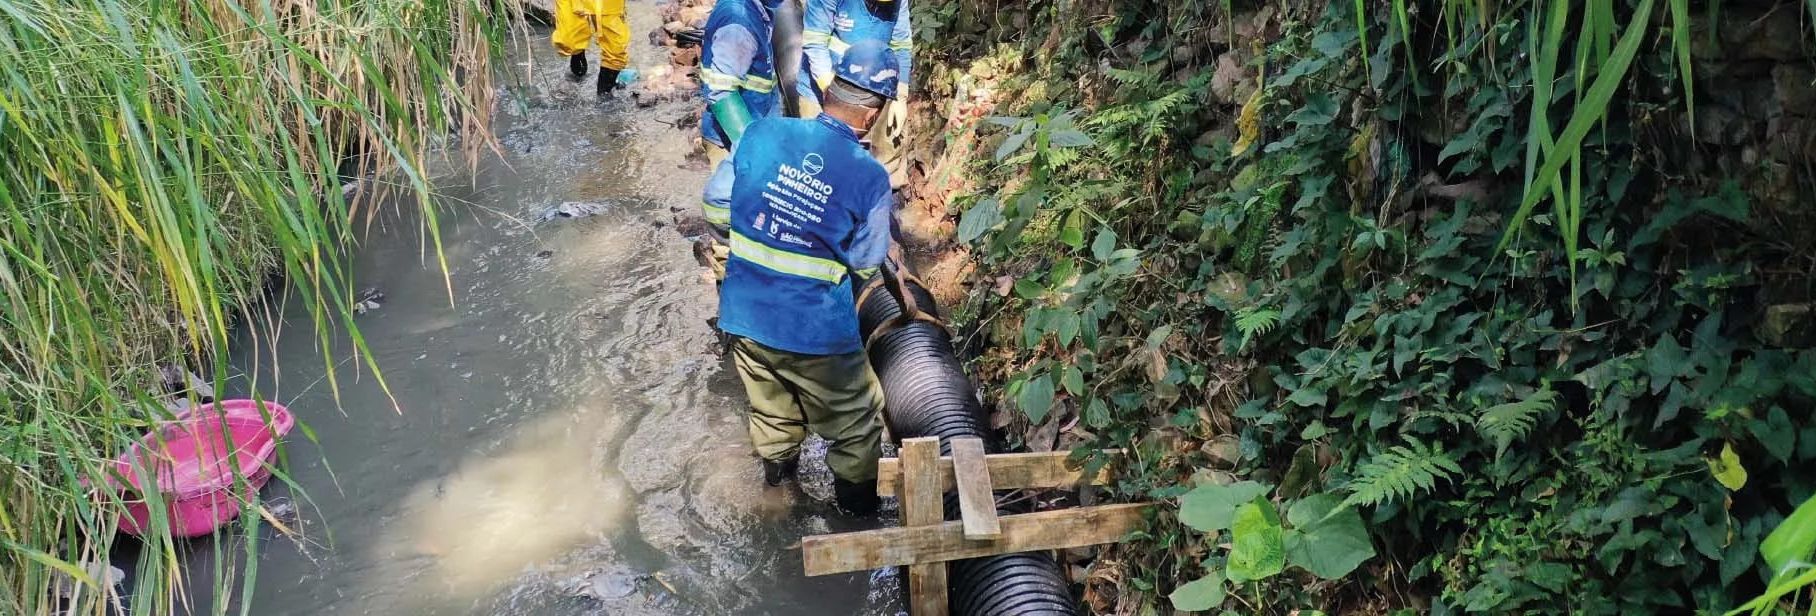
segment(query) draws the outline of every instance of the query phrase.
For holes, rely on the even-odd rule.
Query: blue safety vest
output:
[[[714,6],[705,25],[700,66],[701,95],[703,99],[713,90],[732,91],[743,98],[752,118],[756,119],[774,114],[781,107],[776,92],[776,77],[771,55],[772,28],[767,10],[756,0],[722,0]],[[714,54],[713,41],[717,30],[730,25],[740,26],[749,31],[757,42],[749,69],[744,75],[726,75],[712,69]],[[730,147],[709,107],[701,118],[701,132],[704,139],[722,147]]]
[[[720,329],[772,348],[807,355],[832,355],[862,351],[853,291],[851,254],[859,231],[875,205],[890,198],[889,174],[859,143],[857,135],[840,121],[824,115],[814,119],[771,117],[751,123],[730,161],[735,172],[731,200],[730,256],[720,298]],[[863,277],[875,272],[855,272]]]
[[[871,10],[867,0],[807,0],[809,6],[804,17],[803,45],[822,43],[830,50],[832,66],[836,64],[853,44],[864,41],[874,41],[886,44],[897,54],[902,83],[907,84],[909,75],[911,39],[905,31],[898,33],[898,22],[906,19],[909,11],[909,0],[894,0],[888,13],[879,15]],[[810,61],[804,61],[799,81],[803,95],[817,86],[810,72]]]

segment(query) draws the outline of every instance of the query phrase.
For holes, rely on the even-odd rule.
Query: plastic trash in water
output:
[[[143,534],[152,524],[152,511],[145,493],[155,489],[174,537],[196,537],[208,534],[241,515],[238,492],[243,487],[255,493],[270,479],[272,461],[279,440],[294,426],[294,416],[283,406],[269,401],[262,404],[241,398],[187,408],[132,444],[113,464],[105,483],[124,493],[127,510],[120,521],[122,531],[135,535]]]
[[[638,76],[638,71],[634,68],[627,68],[620,71],[616,79],[617,84],[621,86],[629,85],[635,82]]]

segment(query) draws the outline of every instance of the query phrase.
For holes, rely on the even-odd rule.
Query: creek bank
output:
[[[1505,252],[1493,242],[1520,198],[1526,91],[1436,73],[1410,93],[1393,25],[1373,14],[1364,38],[1338,5],[1236,3],[1228,16],[1218,6],[1120,0],[1069,13],[960,0],[917,4],[941,36],[917,50],[925,104],[914,107],[915,154],[904,231],[933,251],[971,251],[957,304],[996,421],[1031,448],[1085,441],[1143,448],[1149,467],[1123,477],[1130,491],[1169,498],[1196,484],[1280,483],[1282,508],[1316,489],[1345,491],[1404,438],[1439,444],[1468,471],[1413,497],[1371,507],[1370,533],[1386,556],[1337,581],[1287,572],[1259,585],[1278,609],[1370,614],[1465,601],[1507,602],[1487,611],[1562,611],[1566,586],[1591,605],[1610,605],[1640,578],[1646,597],[1721,610],[1721,594],[1753,590],[1757,556],[1748,544],[1811,482],[1796,461],[1816,451],[1789,446],[1816,435],[1802,416],[1756,409],[1807,407],[1812,338],[1811,244],[1781,240],[1815,234],[1810,31],[1792,3],[1725,3],[1715,26],[1694,14],[1695,129],[1674,77],[1676,58],[1652,36],[1614,101],[1609,132],[1595,131],[1586,169],[1634,168],[1592,188],[1582,240],[1605,260],[1565,273],[1555,218],[1544,215],[1515,246],[1522,270],[1509,275],[1497,260],[1446,261]],[[1090,566],[1086,599],[1098,613],[1165,612],[1170,589],[1223,570],[1228,547],[1162,518],[1155,535]],[[1566,522],[1641,493],[1661,504],[1630,516],[1635,528],[1695,528],[1713,514],[1722,542],[1675,550],[1670,539],[1628,552],[1640,536]],[[1009,115],[1030,118],[1072,109],[1092,145],[1033,156]],[[1536,428],[1497,448],[1474,417],[1548,391],[1568,392],[1535,415]],[[1406,322],[1491,324],[1498,310],[1531,316],[1531,327],[1570,333],[1539,342],[1519,326],[1495,326],[1496,340],[1458,343]],[[1733,492],[1711,480],[1704,457],[1729,444],[1769,479]],[[1686,394],[1722,382],[1759,394],[1747,419],[1695,420],[1732,404]],[[1100,282],[1116,248],[1142,251],[1121,282],[1069,294],[1079,278]],[[1615,468],[1604,475],[1557,459],[1634,464],[1674,478],[1661,488]],[[1427,14],[1416,25],[1415,54],[1444,52],[1442,32]],[[1010,204],[1043,172],[1053,178],[1028,216]],[[1505,47],[1492,62],[1446,57],[1509,84]],[[1551,591],[1491,576],[1543,570]],[[1509,9],[1488,22],[1513,34],[1528,26]],[[1670,471],[1636,463],[1680,452]],[[1559,98],[1552,131],[1569,119],[1567,98]],[[1445,413],[1460,413],[1444,431],[1429,427]],[[1517,475],[1498,488],[1482,478],[1499,473]],[[1639,22],[1668,32],[1662,13]]]

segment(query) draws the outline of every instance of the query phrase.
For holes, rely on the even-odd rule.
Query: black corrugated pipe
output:
[[[885,391],[885,420],[894,439],[940,436],[942,453],[949,453],[950,438],[981,437],[991,452],[1000,449],[988,435],[987,423],[973,387],[954,354],[950,336],[940,324],[927,320],[902,320],[904,303],[910,303],[921,313],[937,319],[937,308],[931,294],[913,279],[903,279],[899,285],[902,298],[882,287],[866,293],[859,306],[861,332],[868,341],[868,357]],[[1020,553],[952,562],[948,568],[950,608],[958,616],[1076,616],[1076,604],[1054,558],[1049,553]],[[956,499],[947,498],[947,519],[956,518]],[[885,324],[895,323],[872,341],[870,335]]]
[[[777,91],[780,95],[784,114],[790,117],[801,117],[797,87],[803,56],[803,46],[804,10],[800,0],[783,0],[777,7],[772,18],[771,55],[777,80]]]

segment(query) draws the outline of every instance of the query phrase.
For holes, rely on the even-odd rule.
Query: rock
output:
[[[293,523],[298,520],[299,511],[291,499],[283,497],[277,497],[268,501],[264,504],[267,513],[282,522]]]
[[[83,565],[82,569],[89,579],[98,584],[109,587],[115,586],[122,583],[125,579],[126,575],[122,569],[103,562],[91,562]],[[53,588],[58,597],[66,599],[73,597],[80,590],[93,593],[93,589],[81,589],[86,584],[61,571],[53,571],[51,575]],[[109,592],[118,592],[117,589]]]
[[[174,396],[182,396],[186,399],[191,398],[200,403],[212,402],[215,398],[215,393],[211,383],[185,368],[170,364],[159,364],[158,367],[165,392]]]
[[[1210,84],[1211,91],[1215,101],[1225,104],[1236,104],[1240,102],[1236,97],[1237,85],[1247,77],[1236,52],[1229,52],[1218,56],[1217,65]]]
[[[678,15],[678,20],[682,22],[689,27],[703,27],[711,11],[712,6],[694,6],[683,8]]]
[[[675,66],[692,66],[698,63],[702,54],[702,50],[698,47],[688,47],[684,48],[670,48],[670,63]]]
[[[1234,468],[1241,460],[1241,448],[1240,439],[1234,435],[1224,434],[1204,443],[1199,450],[1223,468]]]
[[[1276,10],[1274,6],[1270,4],[1249,14],[1236,16],[1236,41],[1271,41],[1278,38],[1275,18]]]
[[[1247,288],[1250,280],[1239,272],[1226,272],[1214,279],[1207,292],[1219,298],[1228,305],[1238,305],[1247,299],[1248,295]]]
[[[559,219],[581,218],[595,215],[602,212],[607,208],[607,204],[598,202],[578,202],[570,201],[551,208],[540,217],[543,222]]]
[[[1738,145],[1745,141],[1749,126],[1747,120],[1734,110],[1720,105],[1705,104],[1696,106],[1695,115],[1695,136],[1698,142],[1716,145]]]
[[[1788,115],[1805,116],[1816,116],[1816,70],[1812,70],[1808,64],[1788,63],[1775,66],[1772,72],[1775,100],[1781,112]]]
[[[553,24],[553,10],[554,0],[522,0],[521,5],[526,18],[544,24]]]
[[[360,294],[355,295],[351,313],[358,314],[370,313],[385,304],[385,293],[378,291],[378,287],[366,287],[360,290]]]
[[[571,594],[596,600],[616,599],[626,597],[638,591],[641,583],[649,577],[624,568],[612,568],[590,572],[572,584],[569,589]]]
[[[1813,306],[1809,304],[1780,304],[1767,307],[1759,332],[1760,338],[1768,344],[1781,347],[1806,346],[1816,332],[1812,322]]]
[[[1723,11],[1718,24],[1721,46],[1720,57],[1741,60],[1807,61],[1808,57],[1802,49],[1809,34],[1796,4],[1786,3],[1769,8],[1737,6]],[[1693,40],[1706,40],[1706,36],[1693,35]]]
[[[1768,124],[1768,154],[1771,159],[1782,161],[1803,161],[1816,159],[1816,118],[1806,117],[1782,116],[1772,119]]]
[[[1198,50],[1193,46],[1189,44],[1181,44],[1175,46],[1171,52],[1172,61],[1177,64],[1185,64],[1189,63],[1196,57]]]

